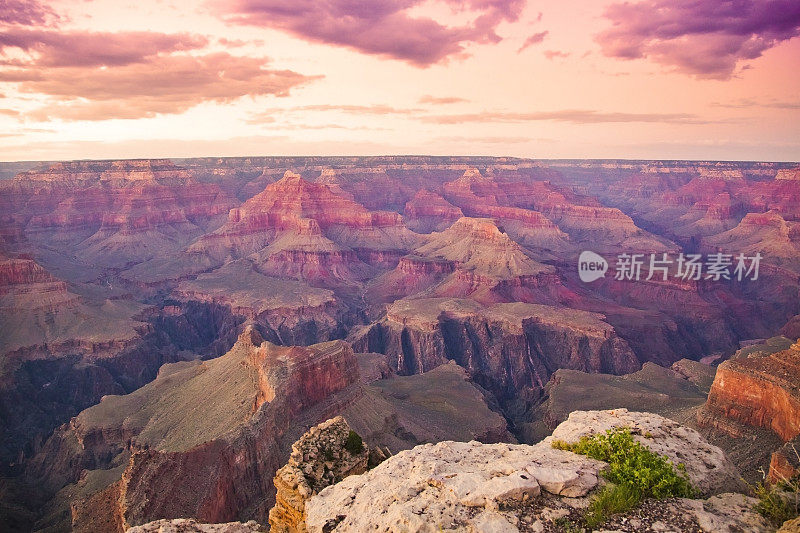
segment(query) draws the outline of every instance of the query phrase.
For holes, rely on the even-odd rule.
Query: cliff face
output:
[[[17,257],[0,261],[0,355],[0,402],[3,406],[0,427],[0,471],[17,469],[22,459],[35,453],[52,430],[83,409],[98,402],[103,395],[125,392],[153,378],[160,364],[177,358],[176,351],[148,320],[153,308],[129,299],[106,299],[83,296],[73,292],[63,280],[57,278],[32,259]]]
[[[225,313],[239,318],[227,329],[235,329],[240,320],[247,320],[258,325],[266,338],[272,342],[284,345],[307,345],[343,337],[349,326],[356,320],[356,315],[336,297],[331,290],[312,287],[300,281],[279,279],[261,274],[252,264],[246,261],[237,261],[229,263],[217,270],[180,283],[172,293],[172,297],[182,304],[179,313],[199,313],[201,309],[225,308]]]
[[[228,355],[203,363],[187,362],[163,368],[159,378],[130,395],[105,398],[99,405],[87,410],[52,437],[45,452],[31,465],[29,472],[46,481],[42,488],[57,489],[65,483],[76,483],[83,469],[98,473],[129,455],[126,465],[116,481],[106,476],[105,488],[72,502],[72,527],[77,531],[94,531],[102,523],[133,525],[159,518],[190,516],[209,522],[225,522],[239,517],[245,510],[264,520],[274,493],[270,480],[284,459],[281,437],[300,414],[357,382],[358,373],[352,350],[339,340],[306,348],[282,348],[263,341],[254,328],[247,328]],[[317,408],[312,416],[324,417],[326,410]]]
[[[767,481],[773,484],[784,482],[791,480],[800,474],[800,438],[795,437],[792,441],[788,442],[783,446],[771,454]]]
[[[626,373],[636,370],[639,364],[630,348],[598,314],[532,304],[497,304],[487,308],[468,300],[440,299],[398,300],[389,307],[385,319],[363,328],[350,338],[355,350],[385,353],[393,368],[402,374],[423,373],[452,359],[465,368],[474,380],[500,397],[507,399],[518,397],[532,399],[538,396],[552,373],[558,368],[572,368],[594,372]]]
[[[227,212],[236,203],[217,184],[197,182],[187,170],[165,160],[138,160],[134,161],[89,161],[61,163],[19,174],[16,178],[0,185],[0,193],[8,203],[8,215],[26,239],[72,254],[79,253],[82,261],[94,267],[124,268],[180,251],[192,239],[204,233],[208,225],[214,218]]]
[[[704,410],[699,415],[701,424],[713,426],[726,430],[725,417],[746,425],[768,428],[773,431],[785,441],[795,438],[800,432],[800,344],[795,344],[787,350],[774,353],[767,356],[726,361],[719,367]]]

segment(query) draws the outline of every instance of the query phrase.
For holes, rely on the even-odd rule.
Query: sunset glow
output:
[[[800,160],[800,3],[795,0],[686,1],[678,0],[536,2],[532,0],[242,0],[189,3],[168,0],[59,2],[0,1],[0,160],[263,155],[477,154],[551,158],[612,158]]]

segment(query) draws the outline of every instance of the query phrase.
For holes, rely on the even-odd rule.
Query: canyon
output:
[[[389,456],[421,444],[450,440],[533,444],[548,435],[575,410],[645,408],[695,428],[738,459],[736,435],[757,439],[764,454],[740,460],[746,473],[774,464],[775,477],[796,467],[790,448],[800,432],[797,347],[800,306],[800,185],[796,163],[529,160],[516,158],[390,156],[382,157],[257,157],[55,162],[21,166],[0,163],[0,485],[2,520],[20,531],[119,531],[155,520],[190,517],[204,522],[256,521],[264,526],[276,495],[272,480],[305,430],[339,414],[370,448]],[[673,264],[665,275],[648,278],[649,256],[720,253],[762,255],[756,279],[680,279]],[[611,264],[603,277],[587,284],[577,276],[578,256],[590,249]],[[645,259],[639,280],[615,276],[620,254],[641,254]]]

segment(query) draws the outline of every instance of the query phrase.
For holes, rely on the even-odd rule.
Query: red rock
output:
[[[713,423],[713,417],[726,417],[743,424],[771,429],[786,442],[800,435],[800,343],[793,345],[790,349],[759,358],[729,360],[719,366],[708,400],[704,408],[706,412],[700,422]]]
[[[247,330],[228,354],[207,362],[184,363],[163,369],[158,379],[129,396],[107,397],[98,405],[85,411],[50,440],[51,453],[65,454],[66,471],[50,471],[51,484],[60,480],[75,481],[75,464],[102,469],[114,455],[133,452],[119,481],[110,478],[87,496],[78,496],[72,503],[74,529],[87,530],[101,523],[113,525],[115,531],[161,518],[173,518],[190,515],[204,522],[230,521],[244,512],[255,512],[264,522],[275,492],[270,480],[289,454],[280,439],[304,412],[317,422],[327,418],[342,404],[320,405],[323,400],[358,383],[357,365],[351,348],[341,340],[309,347],[280,347],[264,342],[252,328]],[[70,446],[70,441],[81,443],[80,450]],[[226,386],[217,387],[223,378]]]
[[[787,443],[771,455],[767,480],[770,484],[775,484],[791,480],[800,474],[800,439],[795,438],[793,441]]]
[[[461,209],[451,204],[438,194],[425,190],[420,190],[405,206],[404,214],[409,227],[416,231],[427,233],[434,231],[440,231],[446,228],[456,220],[462,217],[463,213]]]
[[[190,251],[200,252],[221,259],[231,254],[238,257],[258,252],[276,240],[282,232],[300,234],[310,227],[307,220],[312,219],[322,235],[337,245],[354,249],[402,250],[416,241],[416,236],[403,226],[402,218],[398,213],[384,212],[370,212],[363,206],[345,197],[334,194],[326,185],[308,182],[298,175],[288,171],[283,178],[229,213],[228,222],[217,231],[202,238],[191,247]]]
[[[84,262],[93,266],[121,268],[178,252],[192,239],[202,234],[212,219],[226,212],[236,203],[215,184],[198,182],[185,170],[166,160],[137,160],[133,161],[90,161],[59,163],[46,168],[21,173],[14,180],[0,185],[0,195],[8,200],[14,223],[19,225],[29,239],[72,255],[77,253]]]

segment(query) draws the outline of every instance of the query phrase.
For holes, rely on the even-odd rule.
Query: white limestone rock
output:
[[[556,439],[570,443],[578,441],[582,436],[605,433],[609,429],[620,427],[630,428],[636,440],[655,453],[665,456],[675,465],[682,463],[686,469],[686,473],[693,485],[704,494],[709,495],[746,489],[738,470],[727,458],[721,449],[708,443],[699,433],[676,422],[652,413],[631,412],[626,409],[616,409],[601,411],[575,411],[554,430],[553,434],[542,442],[550,444]]]

